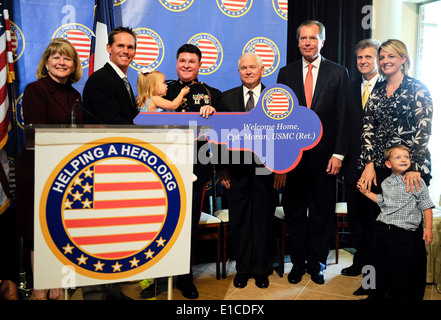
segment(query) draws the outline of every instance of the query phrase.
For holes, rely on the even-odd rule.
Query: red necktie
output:
[[[310,64],[308,66],[308,71],[306,76],[304,88],[305,88],[305,94],[307,106],[309,108],[311,108],[312,99],[313,95],[313,81],[312,70],[313,66],[314,65]]]

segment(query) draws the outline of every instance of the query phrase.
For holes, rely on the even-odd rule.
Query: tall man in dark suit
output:
[[[103,67],[95,72],[88,78],[83,91],[83,104],[85,109],[89,111],[85,113],[86,123],[99,124],[133,124],[133,120],[138,113],[133,92],[127,78],[127,70],[136,53],[136,35],[130,28],[120,27],[111,32],[108,37],[107,51],[110,59]]]
[[[227,189],[226,193],[228,201],[230,234],[232,238],[233,251],[236,259],[236,267],[237,273],[233,282],[236,288],[244,288],[249,278],[253,277],[258,288],[267,288],[269,284],[268,276],[269,254],[269,247],[271,231],[271,223],[275,208],[272,200],[273,174],[269,171],[264,169],[259,159],[254,158],[254,154],[248,151],[240,152],[230,152],[229,165],[220,170],[219,177],[223,186]],[[261,80],[264,70],[261,58],[253,53],[245,53],[239,58],[238,66],[242,85],[224,92],[222,99],[222,106],[233,112],[247,112],[254,108],[264,87]]]
[[[278,76],[278,82],[289,86],[295,93],[301,106],[310,107],[317,114],[321,121],[323,129],[321,141],[312,149],[304,152],[302,158],[297,167],[287,174],[277,175],[277,179],[286,183],[282,201],[290,240],[291,260],[293,267],[287,278],[291,284],[300,282],[306,270],[311,274],[311,279],[318,284],[325,283],[324,270],[332,239],[333,229],[335,224],[336,177],[341,168],[344,157],[348,151],[349,140],[347,111],[349,84],[348,72],[346,68],[328,60],[320,55],[320,51],[324,44],[325,38],[325,28],[319,21],[305,21],[297,30],[298,46],[303,57],[299,60],[289,64],[281,69]]]
[[[381,44],[378,40],[367,39],[359,41],[355,47],[355,51],[357,62],[357,68],[361,75],[351,83],[352,101],[348,110],[349,111],[351,128],[349,154],[345,158],[342,169],[345,186],[345,192],[348,209],[348,219],[353,245],[356,250],[354,256],[352,265],[341,270],[342,274],[348,276],[359,276],[364,265],[366,265],[369,251],[369,247],[372,240],[374,222],[379,212],[377,205],[366,199],[357,189],[357,182],[361,175],[362,171],[357,169],[359,156],[361,151],[361,135],[363,123],[364,107],[373,89],[378,87],[382,84],[378,79],[379,77],[377,63],[377,52]],[[359,294],[363,293],[361,289],[356,291]]]
[[[130,85],[127,79],[127,70],[136,53],[136,35],[131,29],[123,27],[119,27],[110,32],[108,39],[107,49],[110,61],[101,68],[95,72],[88,78],[83,91],[83,105],[86,111],[85,116],[86,123],[93,124],[133,124],[133,120],[138,113],[134,96]],[[112,284],[108,285],[98,285],[82,287],[83,297],[86,300],[125,300],[129,299],[122,292],[118,284]]]

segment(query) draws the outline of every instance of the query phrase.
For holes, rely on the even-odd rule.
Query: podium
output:
[[[184,126],[111,126],[66,125],[62,126],[26,126],[26,147],[35,150],[34,285],[35,289],[64,288],[165,277],[188,273],[190,264],[191,206],[195,133],[192,128]]]

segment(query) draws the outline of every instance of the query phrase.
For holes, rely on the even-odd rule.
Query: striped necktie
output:
[[[124,77],[122,78],[123,80],[125,85],[128,92],[133,105],[135,106],[136,104],[135,105],[135,100],[133,94],[133,90],[132,92],[131,86],[127,78],[128,77]]]
[[[254,103],[253,92],[250,90],[249,92],[248,90],[249,98],[246,104],[246,111],[251,111],[254,107]]]

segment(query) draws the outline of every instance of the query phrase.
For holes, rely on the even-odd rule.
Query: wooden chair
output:
[[[221,209],[223,210],[218,210],[214,212],[214,216],[218,218],[222,221],[222,278],[226,278],[226,259],[227,243],[227,239],[229,235],[228,233],[229,215],[228,209]]]
[[[220,280],[220,263],[221,241],[221,225],[222,221],[218,218],[212,215],[202,212],[198,226],[198,230],[197,237],[198,240],[216,240],[217,253],[216,258],[216,279]]]
[[[336,225],[336,232],[335,253],[335,259],[337,265],[338,263],[338,254],[341,229],[349,227],[347,219],[347,203],[345,202],[337,202],[335,207],[336,217],[337,222]]]

